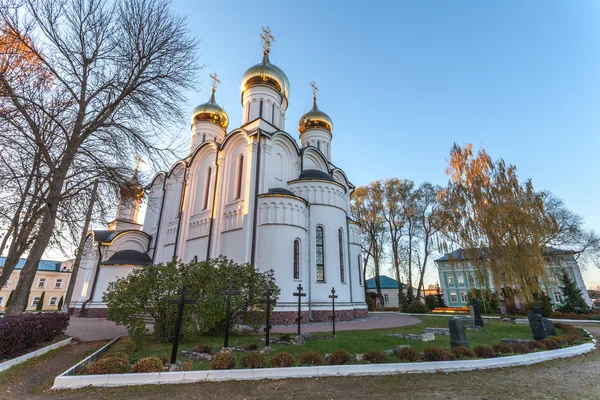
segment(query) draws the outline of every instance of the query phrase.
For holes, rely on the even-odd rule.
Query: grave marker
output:
[[[270,324],[270,316],[271,306],[276,304],[275,300],[271,298],[272,292],[269,287],[264,294],[264,298],[259,301],[262,303],[266,303],[266,325],[264,331],[266,332],[265,347],[270,347],[270,330],[272,327]]]
[[[299,284],[297,288],[298,292],[293,293],[294,296],[298,297],[298,316],[296,320],[298,324],[297,331],[297,335],[301,335],[301,322],[302,318],[301,313],[301,298],[306,296],[306,294],[301,292],[303,289],[301,284]]]
[[[451,318],[448,323],[449,330],[450,334],[450,341],[451,349],[462,346],[469,348],[469,344],[466,336],[466,332],[463,320],[458,318]]]
[[[227,300],[226,323],[226,329],[224,343],[224,347],[227,348],[228,346],[228,341],[229,329],[231,313],[231,296],[240,294],[241,291],[233,290],[234,285],[235,285],[232,279],[229,279],[227,283],[228,289],[223,290],[219,291],[219,294],[227,296]]]
[[[336,335],[335,330],[335,299],[339,297],[336,295],[335,294],[335,290],[332,286],[331,295],[328,297],[332,299],[332,312],[333,332],[333,336],[335,336]]]
[[[189,294],[189,290],[185,288],[185,285],[178,290],[179,298],[175,299],[168,299],[168,304],[178,304],[178,312],[176,324],[175,329],[175,334],[172,338],[173,342],[171,357],[170,361],[171,365],[176,363],[176,359],[178,348],[178,344],[180,339],[181,333],[181,328],[183,312],[185,304],[195,304],[197,299],[185,299],[185,295]]]

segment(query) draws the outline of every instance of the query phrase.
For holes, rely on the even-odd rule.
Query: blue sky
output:
[[[343,168],[356,186],[381,178],[394,177],[445,184],[446,159],[453,142],[483,146],[495,158],[501,157],[517,166],[521,178],[531,178],[536,188],[550,190],[563,199],[570,208],[583,215],[589,227],[600,230],[600,216],[596,210],[600,196],[598,151],[600,144],[600,1],[371,1],[273,1],[269,2],[231,1],[206,2],[177,0],[173,3],[178,13],[186,15],[195,35],[201,39],[199,61],[208,65],[202,72],[203,90],[191,93],[186,112],[209,97],[208,73],[217,72],[222,82],[217,92],[217,101],[229,114],[231,127],[239,126],[241,120],[240,79],[245,69],[261,60],[260,26],[270,26],[276,39],[270,59],[287,73],[291,84],[286,130],[297,138],[297,121],[311,106],[310,82],[314,80],[319,87],[319,107],[330,115],[334,122],[332,149],[334,163]],[[588,286],[600,285],[600,270],[590,267],[585,274]]]

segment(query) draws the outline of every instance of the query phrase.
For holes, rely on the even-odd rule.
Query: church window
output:
[[[251,104],[252,103],[248,102],[247,107],[247,112],[246,121],[247,123],[250,119],[250,112]]]
[[[273,102],[272,107],[272,117],[271,119],[273,124],[275,124],[275,105]]]
[[[362,265],[362,259],[360,253],[358,256],[358,273],[359,285],[362,285],[362,268],[361,263]]]
[[[320,151],[321,147],[321,142],[319,141],[317,141],[317,147]]]
[[[202,210],[204,210],[208,209],[209,195],[210,187],[210,183],[212,172],[212,168],[209,166],[207,170],[204,187],[203,199],[202,206]]]
[[[263,101],[261,100],[259,104],[259,117],[261,117],[262,119],[263,113]]]
[[[243,156],[244,155],[240,154],[237,161],[236,175],[235,186],[235,193],[234,200],[237,200],[241,198],[242,183],[243,161]]]
[[[297,239],[294,242],[294,256],[293,263],[294,261],[293,268],[293,279],[298,280],[300,279],[300,241],[301,240]]]
[[[202,138],[202,142],[205,142],[206,140],[206,134],[203,134]]]
[[[343,240],[343,230],[340,228],[338,231],[339,243],[339,247],[340,267],[340,280],[343,284],[345,282],[344,265],[344,261]]]
[[[317,282],[325,282],[325,276],[324,271],[325,273],[324,262],[324,240],[323,227],[317,225],[316,232],[316,278]]]

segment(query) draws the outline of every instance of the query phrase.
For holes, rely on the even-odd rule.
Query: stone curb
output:
[[[66,376],[62,374],[55,378],[52,390],[63,389],[72,389],[90,386],[105,387],[184,383],[208,381],[251,380],[348,376],[388,375],[404,373],[430,373],[462,371],[528,365],[558,358],[565,358],[586,353],[596,348],[592,342],[580,345],[566,348],[529,354],[488,359],[430,362],[327,366],[253,369],[196,371],[123,374]]]
[[[22,363],[30,359],[44,354],[50,351],[67,345],[71,343],[72,339],[73,338],[69,338],[34,351],[18,357],[9,360],[4,362],[0,363],[0,371],[6,370],[14,366]]]

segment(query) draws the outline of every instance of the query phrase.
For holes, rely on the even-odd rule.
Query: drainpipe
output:
[[[179,218],[177,228],[175,241],[172,259],[175,261],[177,260],[178,252],[179,239],[182,220],[183,214],[184,199],[185,195],[185,191],[187,184],[187,176],[189,168],[186,166],[184,173],[181,191],[180,195],[179,214]]]
[[[158,251],[158,244],[160,236],[160,231],[163,213],[165,200],[166,196],[166,186],[167,176],[165,173],[165,177],[163,181],[163,189],[162,187],[163,195],[161,201],[161,205],[160,209],[158,222],[155,241],[154,246],[154,250],[152,256],[152,263],[154,264],[157,251]]]
[[[100,267],[101,261],[102,263],[101,245],[102,244],[98,243],[98,261],[96,271],[94,275],[94,278],[92,282],[92,288],[91,286],[90,296],[87,300],[83,302],[81,308],[79,312],[80,315],[84,313],[87,305],[90,301],[91,302],[94,296],[96,287],[96,283],[98,278]]]
[[[252,248],[251,253],[251,260],[250,264],[255,267],[256,245],[257,219],[258,201],[259,189],[260,167],[261,155],[260,142],[261,144],[260,128],[257,133],[258,150],[255,180],[255,188],[253,212],[254,213],[253,218]]]
[[[209,227],[209,233],[207,247],[206,260],[210,259],[210,254],[212,242],[213,230],[216,206],[216,197],[217,189],[219,188],[218,184],[219,174],[219,170],[220,170],[218,161],[219,151],[217,150],[215,158],[215,182],[213,192],[213,196],[211,213],[211,217]]]

